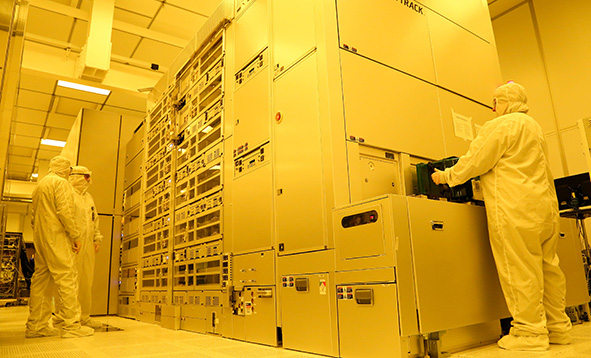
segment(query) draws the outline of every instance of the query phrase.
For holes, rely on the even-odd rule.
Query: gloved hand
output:
[[[79,240],[75,241],[72,248],[73,252],[75,252],[77,255],[80,251],[81,247],[81,242],[82,241]]]
[[[431,177],[434,183],[437,185],[443,184],[442,179],[442,171],[435,169],[436,170],[432,173]]]

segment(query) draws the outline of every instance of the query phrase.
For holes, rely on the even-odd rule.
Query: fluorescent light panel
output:
[[[41,139],[41,143],[42,145],[46,145],[60,147],[64,147],[66,143],[65,141],[54,140],[48,139]]]
[[[58,86],[60,86],[84,91],[98,94],[103,95],[108,95],[110,92],[110,90],[103,89],[89,86],[70,82],[59,80],[58,81]]]

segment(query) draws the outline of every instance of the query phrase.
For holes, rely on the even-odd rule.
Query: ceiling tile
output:
[[[120,8],[116,7],[114,13],[114,20],[122,21],[123,22],[142,27],[143,28],[147,28],[151,21],[153,15],[149,15],[149,16],[138,13],[136,8],[135,12]]]
[[[105,104],[106,105],[118,107],[123,107],[139,111],[144,112],[146,111],[147,101],[147,97],[145,94],[124,92],[122,91],[112,92]]]
[[[39,149],[37,156],[37,159],[44,159],[48,160],[60,154],[62,148],[55,147],[53,147],[58,149],[54,150],[50,150],[48,146],[44,146]]]
[[[82,108],[97,109],[98,105],[94,103],[72,99],[68,98],[60,97],[56,108],[55,113],[65,115],[76,116]]]
[[[138,36],[127,33],[120,31],[114,29],[112,33],[112,52],[113,54],[125,57],[130,57],[135,49],[141,38]]]
[[[115,7],[121,9],[123,9],[141,14],[152,18],[160,6],[160,1],[152,0],[117,0]]]
[[[45,111],[29,109],[27,108],[15,107],[15,117],[13,117],[13,120],[18,122],[34,124],[43,125],[47,116],[47,112]]]
[[[11,136],[11,142],[9,142],[13,145],[31,148],[36,148],[39,146],[40,142],[40,137],[34,137],[19,135],[15,135]]]
[[[166,2],[184,9],[204,15],[209,17],[213,12],[217,8],[221,2],[221,0],[202,0],[198,1],[190,0],[169,0]]]
[[[47,119],[47,123],[46,125],[50,127],[55,127],[70,130],[73,124],[76,119],[76,116],[56,114],[57,113],[50,113]]]
[[[9,154],[14,156],[33,157],[34,153],[35,153],[36,149],[32,148],[22,147],[13,145],[9,145]]]
[[[9,172],[11,171],[7,172],[7,179],[8,179],[14,180],[29,181],[30,175],[31,172]]]
[[[65,97],[89,102],[100,103],[104,103],[107,96],[90,92],[74,89],[60,86],[56,86],[55,95],[59,97]],[[95,86],[93,87],[102,88],[99,86]]]
[[[195,36],[196,32],[200,29],[207,19],[205,16],[183,10],[175,6],[171,6],[166,4],[155,17],[150,29],[153,30],[171,35],[188,41]]]
[[[31,157],[17,156],[9,155],[9,163],[12,164],[26,165],[31,167],[32,170],[35,160],[35,158]]]
[[[31,173],[33,168],[33,166],[31,165],[25,165],[13,163],[9,162],[7,166],[9,172],[18,172]]]
[[[70,33],[73,22],[73,18],[68,16],[38,8],[34,6],[29,6],[26,30],[26,32],[39,35],[44,37],[61,41],[67,41]]]
[[[35,137],[41,137],[43,133],[43,126],[39,125],[30,124],[17,122],[13,122],[12,125],[11,134],[28,136]]]
[[[91,12],[92,8],[92,4],[91,0],[82,0],[81,4],[79,7],[79,9],[83,10],[89,13]]]
[[[30,91],[31,90],[20,89],[19,92],[17,102],[17,106],[22,107],[35,109],[47,111],[49,108],[51,99],[51,95],[43,93]]]
[[[177,47],[165,44],[159,42],[144,38],[141,42],[133,57],[135,59],[158,64],[163,67],[169,67],[170,63],[178,56],[182,49],[177,48]]]
[[[57,128],[52,128],[48,127],[47,130],[48,128],[47,138],[55,140],[66,141],[68,137],[70,130],[63,129]]]
[[[51,0],[51,1],[59,3],[63,5],[65,5],[70,6],[72,1],[70,0]]]
[[[145,114],[145,112],[129,110],[125,108],[108,106],[104,106],[102,110],[105,111],[111,112],[124,115],[128,115],[136,117],[143,118]]]
[[[26,71],[21,71],[19,86],[21,89],[25,89],[32,90],[38,92],[43,92],[48,94],[52,94],[56,84],[56,80],[35,75]]]
[[[76,47],[82,48],[87,42],[88,22],[80,19],[77,19],[74,24],[74,29],[69,42]]]

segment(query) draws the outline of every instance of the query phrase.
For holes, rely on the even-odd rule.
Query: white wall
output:
[[[530,115],[539,121],[547,137],[550,153],[551,166],[554,177],[568,176],[588,171],[581,147],[577,123],[579,119],[591,118],[591,27],[588,22],[591,17],[591,0],[581,0],[557,1],[551,0],[528,0],[520,5],[492,19],[503,77],[507,80],[511,79],[524,85],[528,91],[530,108]]]

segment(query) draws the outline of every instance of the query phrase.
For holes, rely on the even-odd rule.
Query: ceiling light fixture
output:
[[[84,85],[65,81],[59,80],[58,81],[58,86],[60,86],[84,91],[98,94],[103,95],[108,95],[112,91],[108,90]]]
[[[54,140],[48,139],[41,139],[41,143],[42,145],[46,145],[60,147],[64,147],[66,143],[65,141]]]
[[[38,173],[32,173],[31,176],[33,178],[38,178]]]

